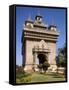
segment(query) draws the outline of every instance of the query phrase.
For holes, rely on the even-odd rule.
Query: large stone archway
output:
[[[43,64],[47,59],[48,61],[48,56],[50,52],[49,51],[48,49],[43,49],[41,48],[37,49],[39,48],[34,48],[33,51],[33,61],[34,67],[33,67],[35,71],[39,71],[38,66],[39,64]]]
[[[43,62],[44,61],[44,56],[42,54],[45,54],[48,58],[48,63],[50,64],[50,68],[48,69],[52,69],[53,72],[56,68],[56,59],[55,61],[56,55],[56,44],[59,34],[57,30],[56,26],[52,25],[48,25],[50,26],[44,24],[42,21],[42,16],[36,16],[35,21],[31,21],[29,20],[25,21],[24,28],[22,36],[22,52],[23,62],[23,66],[25,71],[31,71],[34,69],[32,68],[37,69],[38,64]],[[41,55],[38,56],[38,54],[39,54],[42,53]],[[40,18],[40,20],[37,19]],[[42,60],[43,58],[43,61]]]

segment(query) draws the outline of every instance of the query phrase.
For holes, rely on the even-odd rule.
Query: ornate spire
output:
[[[52,16],[52,22],[50,26],[47,28],[53,31],[56,31],[57,29],[56,25],[53,18]]]
[[[38,13],[35,18],[35,19],[38,23],[42,23],[42,17],[39,12]]]
[[[29,13],[28,20],[28,21],[32,21],[31,16]]]
[[[51,24],[52,26],[56,26],[54,18],[52,16],[52,20]]]
[[[41,16],[40,13],[40,11],[38,9],[37,15],[40,16]]]
[[[31,15],[29,13],[28,20],[32,19],[31,18]]]

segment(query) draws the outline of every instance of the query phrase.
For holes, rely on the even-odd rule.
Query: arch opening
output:
[[[38,54],[39,64],[43,64],[46,60],[46,55],[44,54]]]

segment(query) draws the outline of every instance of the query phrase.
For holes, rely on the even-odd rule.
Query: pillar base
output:
[[[26,72],[34,72],[34,71],[38,72],[39,70],[38,66],[37,65],[33,65],[31,64],[29,65],[25,65],[24,70]],[[54,65],[50,65],[50,68],[49,66],[47,72],[56,72],[57,71],[57,67],[55,63]]]
[[[34,71],[38,72],[39,70],[37,63],[35,66],[34,64]]]
[[[48,67],[48,72],[56,72],[57,68],[56,64],[52,65],[50,65],[49,69]]]
[[[33,70],[33,65],[31,64],[29,65],[25,65],[24,70],[26,72],[32,72]]]

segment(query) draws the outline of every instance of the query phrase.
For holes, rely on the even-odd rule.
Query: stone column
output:
[[[37,53],[35,52],[33,56],[33,60],[34,68],[35,71],[38,71],[38,67],[37,66],[39,63],[39,61],[37,57]]]

